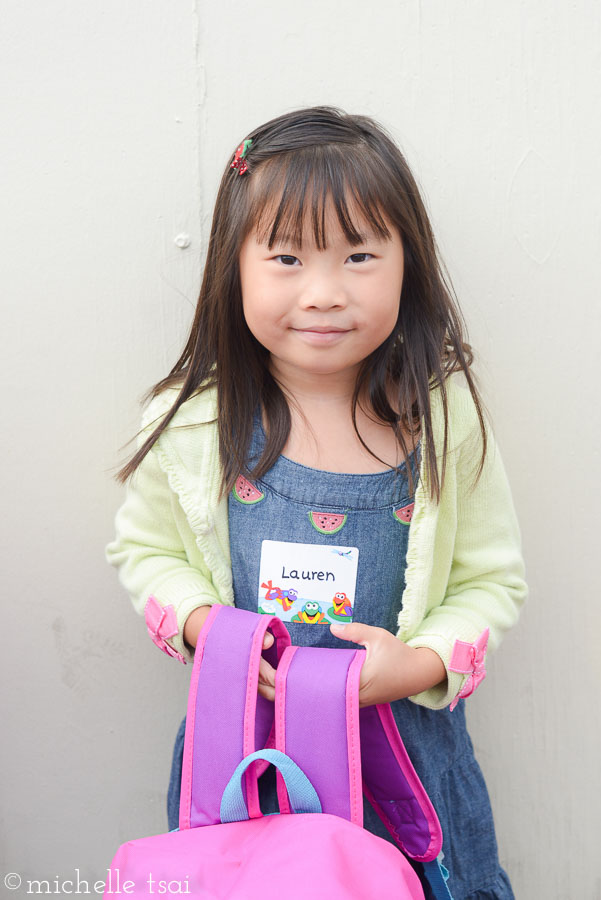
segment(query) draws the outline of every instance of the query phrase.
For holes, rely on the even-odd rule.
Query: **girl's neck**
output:
[[[379,472],[400,465],[404,458],[391,426],[378,422],[373,414],[369,414],[358,404],[356,412],[357,429],[363,441],[378,458],[374,457],[361,442],[353,426],[350,403],[341,405],[315,403],[311,405],[291,406],[291,430],[283,452],[289,459],[312,468],[334,472],[359,474]]]
[[[291,406],[295,406],[302,410],[345,409],[350,409],[358,371],[358,367],[352,370],[328,374],[295,373],[293,377],[283,369],[272,365],[272,373],[286,396]]]
[[[377,472],[400,465],[404,458],[391,426],[378,421],[365,398],[359,400],[356,410],[356,423],[361,438],[382,462],[372,456],[359,439],[352,423],[352,399],[355,381],[350,379],[324,377],[320,379],[308,377],[301,381],[297,379],[294,387],[279,380],[288,400],[291,414],[291,428],[288,440],[283,450],[284,455],[296,462],[321,470],[359,474]],[[391,406],[395,407],[391,391]]]

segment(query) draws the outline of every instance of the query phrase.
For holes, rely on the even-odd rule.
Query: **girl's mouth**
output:
[[[293,329],[301,338],[311,344],[324,345],[328,345],[336,342],[342,339],[344,335],[348,334],[350,330],[333,329],[326,329],[320,328],[318,329]]]

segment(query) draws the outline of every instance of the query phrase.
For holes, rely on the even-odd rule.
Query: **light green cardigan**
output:
[[[486,467],[474,488],[474,482],[480,457],[481,436],[470,391],[448,380],[449,444],[444,485],[439,505],[430,499],[423,459],[410,529],[402,608],[398,620],[398,637],[413,647],[430,647],[441,657],[447,669],[448,682],[410,698],[416,703],[432,708],[443,708],[455,698],[469,676],[448,671],[455,641],[473,643],[487,626],[490,630],[489,650],[497,647],[505,630],[514,624],[527,593],[518,526],[502,461],[489,428]],[[180,632],[167,642],[187,660],[192,658],[183,641],[183,626],[189,614],[202,604],[234,604],[229,542],[227,497],[219,499],[220,471],[216,417],[216,391],[212,389],[187,400],[127,484],[126,499],[116,515],[116,538],[106,548],[107,561],[118,567],[121,582],[131,596],[136,611],[142,615],[148,597],[153,594],[162,606],[173,605]],[[156,420],[170,408],[178,393],[169,389],[150,402],[143,416],[140,444],[157,424]],[[432,392],[435,445],[441,453],[443,418],[439,391]]]

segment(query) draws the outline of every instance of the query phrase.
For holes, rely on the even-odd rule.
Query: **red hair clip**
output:
[[[232,162],[230,167],[238,170],[238,175],[243,175],[247,170],[247,164],[245,160],[248,151],[252,144],[252,139],[245,139],[238,147],[235,152],[234,159]]]

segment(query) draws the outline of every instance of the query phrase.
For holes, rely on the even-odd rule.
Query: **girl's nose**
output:
[[[337,279],[329,278],[322,278],[318,279],[312,279],[306,283],[301,293],[300,300],[300,304],[302,308],[307,309],[313,308],[324,310],[335,308],[345,308],[348,302],[346,291]]]

